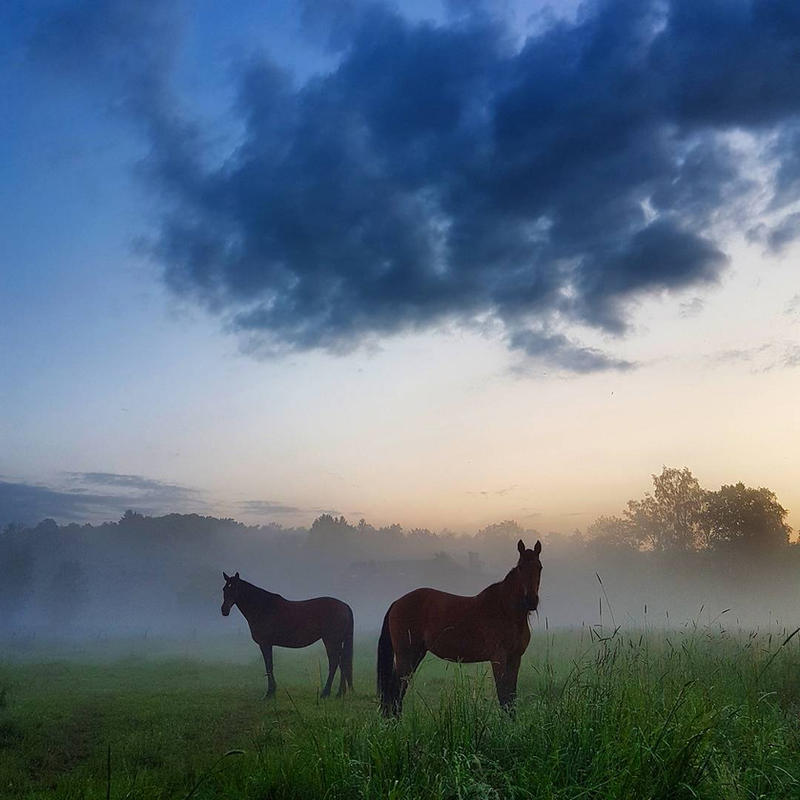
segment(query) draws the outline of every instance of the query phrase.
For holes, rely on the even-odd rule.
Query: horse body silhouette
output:
[[[222,616],[228,616],[233,605],[237,606],[248,623],[252,638],[260,647],[265,663],[267,683],[266,698],[275,694],[276,686],[273,671],[272,646],[302,648],[322,639],[327,653],[329,665],[328,677],[320,697],[327,697],[330,693],[336,669],[340,669],[339,697],[348,689],[353,690],[353,613],[348,604],[334,598],[322,597],[299,601],[291,601],[240,579],[238,571],[232,577],[223,572],[224,578]]]
[[[520,540],[518,544],[519,561],[502,581],[492,584],[474,597],[460,596],[428,588],[414,590],[392,603],[385,616],[378,646],[377,670],[378,688],[382,711],[386,715],[400,715],[404,695],[411,677],[428,651],[448,661],[471,662],[491,661],[499,703],[503,708],[510,709],[515,702],[517,679],[521,658],[530,640],[528,613],[538,608],[538,593],[541,573],[540,542],[531,550]]]

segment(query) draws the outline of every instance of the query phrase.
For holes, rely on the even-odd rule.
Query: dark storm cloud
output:
[[[119,518],[128,508],[144,513],[165,513],[177,510],[186,511],[207,511],[207,505],[195,490],[139,476],[109,473],[69,473],[69,487],[59,488],[22,482],[0,481],[0,525],[12,522],[35,523],[50,516],[60,522],[92,522]]]
[[[307,23],[340,55],[336,68],[301,85],[270,62],[251,63],[241,77],[235,119],[245,129],[241,144],[222,165],[203,165],[193,130],[166,111],[152,62],[128,70],[152,144],[150,175],[167,206],[153,250],[173,291],[206,306],[246,339],[254,352],[312,349],[347,350],[377,336],[487,319],[497,322],[511,348],[529,359],[581,373],[633,367],[628,361],[572,341],[571,326],[584,324],[616,337],[629,331],[630,306],[644,296],[713,286],[726,266],[720,226],[752,226],[756,197],[766,189],[772,211],[796,199],[800,178],[800,4],[792,0],[618,0],[586,4],[574,23],[558,21],[518,46],[501,22],[482,12],[464,14],[444,24],[414,23],[377,4],[339,3],[334,26],[325,4],[307,4]],[[761,238],[775,251],[800,235],[796,216],[786,216]],[[755,175],[740,151],[743,134],[764,143]]]

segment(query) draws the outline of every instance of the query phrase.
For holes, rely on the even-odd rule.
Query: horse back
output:
[[[475,616],[476,598],[452,594],[429,588],[420,588],[408,593],[394,602],[389,615],[389,629],[396,652],[401,652],[405,649],[430,651],[443,658],[453,660],[484,660],[483,652],[477,652],[480,648],[470,647],[472,637],[469,630]],[[467,648],[457,646],[466,640]],[[462,656],[467,649],[467,659]]]
[[[306,600],[294,601],[283,599],[265,614],[259,631],[251,625],[253,637],[256,641],[267,641],[273,645],[298,648],[307,646],[321,639],[341,641],[353,632],[353,615],[349,605],[335,598],[329,597],[319,597]]]
[[[499,653],[524,652],[530,636],[526,620],[522,626],[507,618],[499,606],[491,602],[482,594],[475,596],[462,596],[427,588],[421,588],[408,593],[395,601],[389,613],[389,627],[395,650],[406,648],[427,650],[446,660],[469,662],[491,661],[497,658]]]

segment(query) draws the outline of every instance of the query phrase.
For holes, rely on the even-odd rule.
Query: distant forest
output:
[[[392,599],[417,586],[428,585],[459,593],[473,593],[503,576],[515,564],[517,539],[543,541],[542,603],[538,621],[544,625],[668,625],[720,623],[735,625],[795,624],[800,616],[800,545],[791,543],[786,511],[771,490],[731,484],[714,491],[704,490],[688,469],[666,468],[653,478],[653,492],[630,502],[618,516],[604,516],[572,535],[543,534],[506,520],[467,535],[391,526],[376,528],[362,520],[355,524],[325,513],[308,528],[287,528],[274,524],[248,526],[230,519],[179,513],[153,518],[128,510],[117,523],[59,525],[50,518],[33,527],[10,524],[0,534],[0,634],[18,636],[124,635],[145,632],[195,636],[232,630],[219,614],[223,569],[293,599],[330,593],[352,603],[359,630],[375,629]]]

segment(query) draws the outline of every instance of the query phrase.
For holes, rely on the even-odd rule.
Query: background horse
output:
[[[233,605],[237,605],[249,625],[252,638],[260,647],[265,662],[267,682],[267,697],[274,695],[276,688],[273,672],[272,646],[302,648],[322,639],[327,653],[329,664],[328,678],[321,694],[323,698],[329,696],[336,669],[340,669],[339,697],[348,689],[353,690],[353,613],[348,604],[334,598],[323,597],[300,601],[291,601],[240,579],[238,571],[232,577],[223,572],[225,581],[221,611],[223,616],[228,616]]]
[[[530,640],[528,613],[538,607],[538,593],[542,566],[540,560],[541,544],[538,540],[533,550],[527,549],[521,539],[518,543],[519,560],[503,581],[490,585],[476,596],[466,597],[427,588],[416,589],[393,602],[386,613],[378,646],[377,677],[381,708],[385,715],[398,715],[402,708],[402,701],[410,678],[428,651],[446,660],[464,662],[491,661],[499,702],[506,710],[514,704],[520,660]]]

